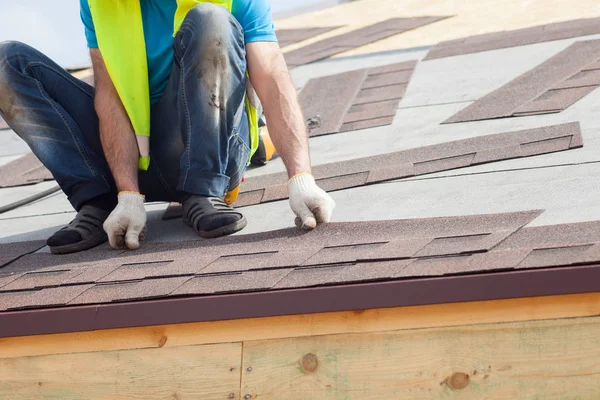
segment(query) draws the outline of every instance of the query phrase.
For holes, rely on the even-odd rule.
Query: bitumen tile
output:
[[[287,29],[277,29],[276,34],[280,47],[285,47],[317,36],[335,29],[339,28],[339,26],[332,26],[328,27],[317,27],[309,28]]]
[[[250,271],[230,274],[208,275],[200,276],[190,279],[173,292],[172,295],[201,295],[221,293],[254,291],[270,289],[293,270],[289,269],[277,269],[279,270],[259,271]]]
[[[299,94],[299,101],[306,119],[313,121],[309,126],[309,133],[311,137],[388,125],[391,124],[416,66],[418,61],[409,61],[380,67],[362,69],[311,79]]]
[[[600,18],[588,18],[535,26],[527,28],[509,31],[504,31],[488,33],[439,43],[431,49],[425,59],[427,60],[462,55],[505,48],[558,40],[596,34],[600,34]]]
[[[145,279],[138,281],[126,281],[97,284],[80,293],[80,294],[69,301],[69,305],[97,304],[127,300],[136,300],[163,297],[171,293],[185,282],[191,278],[188,277],[171,277],[169,278]]]
[[[448,18],[448,16],[422,16],[424,17],[402,18],[393,18],[353,31],[326,39],[286,53],[284,55],[288,66],[292,68],[297,66],[314,62],[352,49],[358,47],[366,45],[382,39]]]
[[[103,304],[175,296],[279,290],[372,281],[480,273],[498,270],[544,268],[600,261],[600,222],[531,228],[525,226],[540,215],[540,210],[516,213],[344,223],[332,223],[310,232],[291,229],[230,237],[210,241],[204,240],[175,243],[148,243],[137,253],[118,253],[110,258],[106,250],[97,250],[94,257],[56,257],[46,254],[29,255],[29,268],[17,266],[0,275],[0,296],[4,309],[18,309],[62,305]],[[41,292],[50,297],[41,299]]]
[[[32,184],[53,179],[52,175],[41,163],[33,153],[30,153],[18,159],[0,167],[0,187],[8,187]]]
[[[470,176],[451,182],[447,180],[397,183],[363,186],[458,167],[468,175],[475,165],[577,148],[593,138],[590,122],[584,118],[584,136],[576,122],[554,126],[556,120],[522,117],[527,123],[502,130],[502,125],[458,124],[441,128],[436,125],[457,110],[457,103],[413,109],[394,110],[395,119],[390,126],[362,129],[365,116],[375,120],[393,117],[384,110],[396,101],[385,99],[398,93],[408,70],[390,70],[392,64],[381,67],[374,74],[369,62],[349,59],[344,62],[369,70],[356,90],[355,98],[377,100],[372,103],[346,102],[347,112],[342,117],[339,131],[361,129],[343,133],[310,139],[321,155],[331,151],[331,158],[342,161],[315,165],[314,172],[320,185],[331,191],[338,204],[335,216],[345,220],[390,219],[400,215],[411,218],[397,221],[368,221],[331,225],[306,233],[293,229],[238,236],[211,241],[199,240],[165,244],[147,243],[137,252],[109,252],[70,257],[36,254],[25,256],[0,269],[0,294],[15,309],[72,304],[100,304],[151,298],[292,289],[333,284],[340,285],[373,280],[413,279],[417,277],[491,273],[497,270],[559,267],[576,263],[600,262],[599,241],[591,227],[576,224],[552,227],[543,232],[531,233],[525,225],[535,223],[551,214],[538,211],[497,215],[470,215],[482,210],[538,209],[536,200],[545,197],[549,203],[571,204],[572,210],[580,203],[573,198],[580,192],[574,189],[593,178],[595,169],[591,165],[586,180],[571,174],[575,167],[546,171],[526,171],[519,173],[497,173],[487,177]],[[246,179],[240,204],[254,204],[286,198],[285,173]],[[598,65],[595,60],[537,96],[539,113],[553,107],[553,92],[589,87],[596,80]],[[282,201],[274,208],[268,205],[247,208],[260,228],[285,226],[281,211],[285,208],[290,223],[294,218]],[[364,149],[349,137],[383,134],[386,141],[364,142]],[[490,82],[499,87],[503,78],[490,73]],[[379,142],[374,158],[364,157],[365,149],[374,149]],[[420,63],[414,74],[418,74],[428,63]],[[382,82],[396,87],[392,89],[381,89]],[[411,97],[412,90],[412,82],[404,96]],[[336,65],[345,61],[331,61],[322,65]],[[38,301],[41,292],[51,298]],[[438,215],[458,215],[453,217],[431,218]],[[538,196],[527,196],[534,190],[540,191]],[[462,97],[464,84],[456,90]],[[582,218],[586,209],[572,218]],[[589,93],[577,105],[591,98]],[[505,72],[507,77],[514,71],[509,68]],[[546,185],[548,176],[556,177]],[[555,216],[561,207],[551,210]],[[558,122],[578,121],[574,118]]]
[[[406,150],[353,160],[315,166],[312,171],[318,183],[324,190],[335,191],[385,181],[427,174],[490,162],[561,151],[582,146],[580,126],[577,122],[520,131],[495,134]],[[248,178],[242,185],[240,199],[234,205],[239,207],[287,198],[287,191],[282,184],[288,176],[284,173],[278,173]]]
[[[464,122],[540,113],[559,112],[565,109],[600,85],[600,80],[595,79],[596,75],[590,75],[591,86],[579,87],[576,79],[570,83],[569,78],[576,76],[591,64],[597,62],[600,57],[600,40],[589,40],[575,43],[536,67],[483,97],[448,119],[443,123],[453,123]]]

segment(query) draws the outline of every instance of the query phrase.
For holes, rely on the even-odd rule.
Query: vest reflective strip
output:
[[[175,14],[174,23],[174,35],[178,32],[188,12],[195,6],[202,3],[211,3],[223,7],[228,10],[228,12],[232,13],[232,0],[177,0],[177,4],[178,6]]]
[[[146,49],[141,10],[139,1],[125,0],[88,0],[96,32],[98,43],[110,76],[130,119],[138,141],[138,148],[140,153],[139,168],[143,170],[147,169],[150,163],[149,152],[150,116],[150,97],[148,79],[140,79],[148,76]],[[245,103],[248,118],[251,147],[250,159],[258,148],[259,140],[258,120],[262,111],[259,101],[248,79],[247,91]],[[225,7],[231,14],[232,6],[232,0],[177,0],[178,7],[175,14],[174,25],[174,35],[177,33],[186,15],[195,5],[206,2]]]
[[[106,1],[102,0],[88,0],[99,46],[108,72],[132,124],[137,139],[140,156],[139,168],[146,169],[149,163],[150,105],[150,96],[148,79],[139,78],[148,76],[147,60],[141,10],[139,1],[123,0]]]

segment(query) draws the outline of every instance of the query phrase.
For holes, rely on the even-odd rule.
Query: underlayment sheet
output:
[[[9,187],[25,185],[38,183],[46,180],[50,180],[54,179],[51,174],[41,163],[33,153],[30,153],[22,157],[0,167],[0,187]]]
[[[139,251],[122,253],[114,250],[114,256],[100,263],[91,261],[74,262],[72,257],[47,254],[30,254],[0,270],[0,311],[66,305],[100,304],[165,297],[293,289],[327,285],[478,273],[492,273],[496,270],[543,268],[600,262],[600,221],[574,224],[528,228],[522,228],[540,215],[542,210],[502,214],[327,224],[309,232],[291,229],[242,236],[174,243],[144,244]]]
[[[518,116],[553,113],[561,112],[595,89],[600,85],[600,39],[575,43],[543,63],[489,94],[478,100],[448,119],[443,123],[451,123],[473,121]]]
[[[5,120],[0,115],[0,130],[4,130],[9,129],[9,127]]]
[[[396,18],[390,19],[353,31],[326,39],[283,54],[286,61],[290,68],[318,61],[349,50],[375,42],[397,34],[439,21],[450,17],[447,16],[422,16],[424,17],[404,18]]]
[[[398,105],[405,93],[417,61],[410,61],[379,67],[358,70],[312,79],[308,82],[299,94],[299,101],[305,117],[309,123],[310,137],[340,132],[369,128],[391,124],[397,111]]]
[[[293,44],[312,38],[335,29],[339,28],[341,26],[333,26],[331,27],[316,27],[310,28],[288,29],[277,29],[276,34],[280,47],[284,47]]]
[[[351,160],[314,166],[313,173],[319,186],[327,191],[333,191],[371,184],[379,182],[404,178],[509,159],[525,157],[583,147],[583,142],[579,122],[565,124],[478,137]],[[288,195],[286,186],[287,174],[283,172],[247,178],[241,187],[241,193],[233,206],[239,207],[286,199]],[[167,210],[168,219],[182,216],[181,206],[171,204]]]
[[[428,60],[440,58],[474,53],[551,41],[597,34],[600,34],[600,18],[592,18],[588,19],[581,19],[555,23],[521,29],[510,31],[502,31],[473,36],[449,41],[441,42],[432,48],[424,60]]]

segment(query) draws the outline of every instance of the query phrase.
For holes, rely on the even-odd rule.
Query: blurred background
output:
[[[0,41],[11,40],[18,40],[26,43],[38,49],[67,69],[76,69],[85,68],[91,65],[88,54],[82,24],[79,17],[79,0],[60,0],[56,1],[40,0],[0,0],[0,11],[2,19],[0,26]],[[346,2],[349,0],[271,0],[274,18],[278,19]]]

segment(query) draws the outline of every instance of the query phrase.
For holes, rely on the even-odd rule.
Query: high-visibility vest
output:
[[[96,33],[99,48],[103,57],[106,67],[130,120],[136,136],[139,152],[139,169],[147,170],[150,163],[149,151],[150,119],[150,97],[146,48],[140,3],[138,0],[88,0]],[[259,100],[248,79],[245,101],[250,137],[251,149],[250,158],[258,147],[259,139],[258,120],[262,112]],[[231,13],[233,0],[177,0],[177,8],[174,19],[174,28],[173,36],[177,33],[187,13],[195,6],[201,3],[212,3],[225,8]]]

